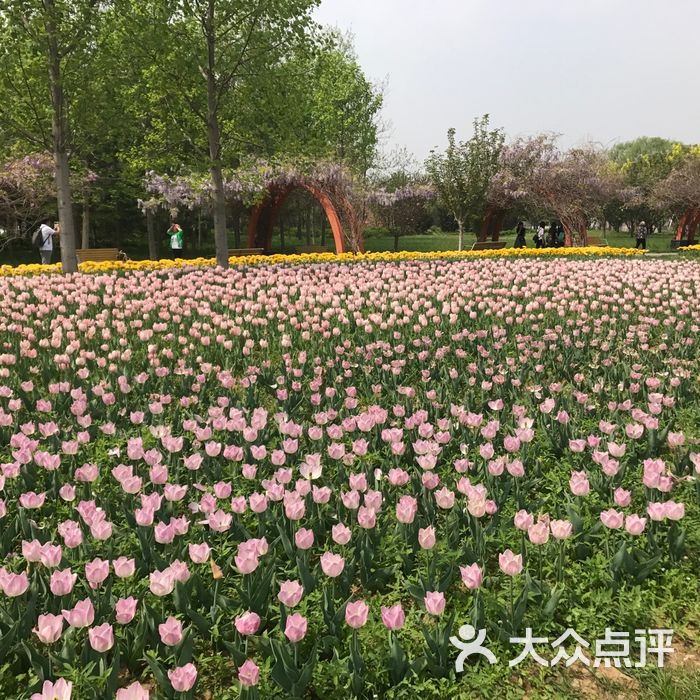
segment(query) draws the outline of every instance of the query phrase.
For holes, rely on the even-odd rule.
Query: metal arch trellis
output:
[[[336,253],[353,252],[364,252],[364,244],[361,224],[351,200],[344,194],[312,182],[301,182],[282,186],[272,185],[268,188],[262,202],[253,208],[248,225],[247,244],[249,248],[262,247],[267,251],[271,249],[273,229],[280,210],[291,193],[297,189],[304,189],[311,193],[320,203],[329,222],[333,236]]]

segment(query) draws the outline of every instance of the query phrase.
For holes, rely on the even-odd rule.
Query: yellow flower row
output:
[[[228,260],[231,266],[286,263],[291,264],[325,262],[360,262],[364,261],[385,262],[408,260],[464,259],[477,258],[512,257],[592,256],[616,255],[623,256],[643,255],[644,251],[628,248],[615,248],[590,246],[584,247],[534,249],[536,248],[510,248],[489,250],[443,251],[424,252],[410,251],[393,252],[343,253],[278,254],[232,257]],[[148,270],[171,269],[185,267],[212,267],[216,265],[215,259],[211,258],[186,259],[166,259],[156,260],[83,262],[78,266],[82,273],[96,273],[114,271]],[[0,265],[0,276],[18,276],[61,272],[61,263],[49,265],[32,264],[15,266]]]
[[[680,247],[679,250],[685,252],[685,251],[700,252],[700,244],[693,244],[695,245],[684,246]]]

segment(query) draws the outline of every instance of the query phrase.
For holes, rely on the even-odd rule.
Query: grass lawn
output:
[[[399,240],[399,251],[433,251],[456,250],[458,246],[458,234],[441,232],[401,236]],[[38,251],[27,248],[0,250],[0,264],[9,264],[14,265],[31,263],[40,261]],[[371,230],[365,234],[366,251],[377,252],[392,251],[394,247],[394,237],[381,231]],[[606,239],[609,245],[615,247],[634,247],[635,240],[626,233],[608,232],[604,235],[601,231],[593,230],[590,234]],[[650,235],[647,240],[648,250],[652,252],[670,252],[670,244],[674,237],[672,232]],[[277,252],[294,253],[295,249],[306,245],[306,238],[300,240],[293,236],[288,235],[283,250],[278,236],[273,237],[272,252]],[[135,260],[146,259],[149,255],[144,241],[144,246],[123,246],[129,257]],[[214,257],[213,247],[202,251],[185,251],[185,257]],[[506,231],[499,237],[510,247],[514,244],[515,234],[511,231]],[[464,239],[464,249],[470,249],[476,240],[476,234],[467,232]],[[534,247],[532,233],[528,232],[526,239],[527,247]],[[332,240],[330,236],[326,243],[327,249],[332,250]],[[58,259],[57,251],[54,256],[54,262]]]

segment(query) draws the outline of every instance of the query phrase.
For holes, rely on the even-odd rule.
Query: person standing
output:
[[[645,221],[641,221],[637,229],[636,234],[636,244],[635,248],[639,248],[646,249],[646,239],[648,231]]]
[[[41,224],[39,229],[36,234],[36,244],[39,249],[41,260],[41,264],[48,265],[52,263],[53,246],[53,237],[59,235],[59,224],[55,223],[53,229],[48,223],[49,220],[45,220]]]
[[[167,232],[170,238],[170,246],[173,259],[175,258],[181,257],[183,246],[183,232],[181,227],[177,223],[173,222]]]
[[[538,226],[535,236],[535,240],[536,248],[543,248],[545,241],[545,224],[542,220]]]
[[[522,221],[519,221],[516,226],[515,233],[516,231],[516,238],[514,244],[514,248],[521,248],[526,247],[526,242],[525,238],[526,232],[525,227]]]

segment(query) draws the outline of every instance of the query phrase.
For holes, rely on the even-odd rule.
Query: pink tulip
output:
[[[251,573],[256,570],[259,564],[259,559],[256,552],[247,549],[242,551],[239,548],[239,553],[234,558],[236,567],[239,572],[244,575]]]
[[[166,619],[166,621],[160,624],[158,628],[161,641],[167,646],[175,646],[181,642],[183,637],[183,633],[182,622],[171,616]]]
[[[239,634],[246,636],[253,635],[258,631],[261,621],[260,616],[256,613],[248,611],[236,617],[234,621],[234,625]]]
[[[19,500],[20,506],[27,509],[37,509],[43,506],[46,497],[46,493],[37,494],[31,491],[30,492],[26,492],[20,495]]]
[[[113,629],[111,625],[107,623],[102,623],[104,624],[88,629],[88,635],[90,646],[96,651],[100,653],[104,653],[112,648],[114,644],[114,640]]]
[[[483,580],[483,572],[476,562],[466,567],[460,567],[461,578],[465,586],[470,590],[478,589],[481,585]]]
[[[625,530],[630,534],[634,536],[640,535],[644,530],[646,525],[647,519],[633,514],[625,517]]]
[[[364,529],[371,529],[375,527],[376,523],[376,510],[372,507],[360,506],[357,513],[357,519],[358,525]]]
[[[135,616],[138,602],[138,600],[130,596],[131,597],[119,599],[115,604],[116,620],[118,624],[129,624]]]
[[[663,521],[666,517],[666,507],[665,503],[659,502],[650,502],[647,507],[647,513],[652,521]]]
[[[61,678],[55,684],[47,680],[43,682],[42,693],[33,693],[30,700],[71,700],[72,692],[72,683]]]
[[[7,597],[17,597],[26,592],[29,587],[29,579],[26,571],[19,574],[7,573],[4,577],[0,579],[0,586]]]
[[[510,549],[506,549],[503,553],[499,554],[499,567],[506,575],[515,576],[521,573],[523,566],[522,555],[515,555]]]
[[[514,519],[514,523],[516,528],[520,530],[527,531],[530,526],[534,523],[534,516],[525,510],[521,510],[516,513]]]
[[[620,507],[625,507],[630,505],[631,499],[631,492],[620,487],[615,490],[614,495],[614,503]]]
[[[167,570],[152,572],[149,576],[149,590],[155,595],[161,597],[170,594],[174,589],[175,580],[171,572]]]
[[[438,506],[443,509],[450,509],[454,506],[455,498],[455,494],[451,491],[445,487],[444,487],[435,493],[435,499]]]
[[[280,590],[278,594],[278,598],[286,607],[293,608],[298,604],[303,596],[304,590],[302,586],[296,581],[287,580],[280,584]]]
[[[109,561],[97,558],[85,564],[85,572],[86,578],[92,589],[96,589],[105,581],[109,574]]]
[[[284,633],[291,643],[296,643],[302,640],[306,634],[308,625],[306,618],[299,614],[296,613],[287,617]]]
[[[386,628],[390,630],[397,630],[403,627],[405,620],[405,614],[400,603],[398,603],[391,607],[381,606],[381,613],[382,621]]]
[[[541,521],[533,524],[528,528],[528,536],[531,542],[536,545],[542,545],[547,543],[549,539],[549,526],[548,522]]]
[[[249,687],[257,685],[259,681],[260,673],[259,667],[251,660],[247,659],[238,669],[238,677],[240,684],[244,687]]]
[[[183,666],[168,671],[168,677],[174,690],[180,692],[187,692],[193,687],[197,679],[197,669],[191,662]]]
[[[191,542],[188,546],[188,553],[193,563],[200,564],[204,563],[209,560],[210,554],[210,546],[206,543],[196,544]]]
[[[51,576],[49,586],[52,593],[58,596],[68,595],[72,591],[77,578],[77,574],[73,573],[70,568],[66,569],[53,571]]]
[[[91,599],[85,599],[77,602],[73,609],[69,610],[63,610],[62,613],[69,625],[76,628],[80,628],[89,626],[93,624],[95,612]]]
[[[665,514],[668,519],[676,521],[681,520],[685,515],[685,503],[678,503],[671,500],[665,503]]]
[[[621,512],[613,509],[609,509],[600,513],[600,520],[605,526],[611,529],[618,529],[622,527],[624,519],[624,514]]]
[[[397,504],[396,509],[396,518],[400,523],[409,524],[413,522],[417,511],[417,502],[414,497],[407,495],[403,495]]]
[[[300,528],[295,534],[295,543],[298,548],[302,550],[307,550],[313,546],[314,542],[314,535],[313,530],[304,528]]]
[[[572,474],[569,483],[572,493],[576,496],[586,496],[590,491],[590,487],[587,476],[585,472],[572,472]]]
[[[365,625],[367,621],[369,612],[369,606],[362,600],[346,604],[345,619],[347,624],[354,629],[358,629]]]
[[[444,593],[440,592],[427,592],[424,598],[424,602],[428,613],[437,616],[441,615],[444,611],[446,603]]]
[[[428,550],[432,549],[436,543],[436,537],[434,528],[431,526],[424,528],[420,528],[418,532],[418,541],[421,548]]]
[[[57,641],[60,637],[62,633],[64,620],[62,615],[45,614],[38,616],[37,625],[34,631],[40,641],[45,644],[51,644]]]
[[[571,522],[567,520],[552,520],[550,523],[550,527],[553,537],[558,540],[564,540],[571,536],[573,527]]]
[[[351,537],[351,531],[348,527],[341,523],[338,523],[332,527],[331,534],[332,534],[332,538],[337,544],[341,545],[345,545],[350,541]]]
[[[138,682],[135,682],[125,688],[119,689],[117,690],[115,700],[149,700],[150,696],[150,692]]]
[[[338,577],[343,570],[345,563],[343,557],[330,552],[326,552],[321,557],[320,562],[324,575],[331,577]]]

